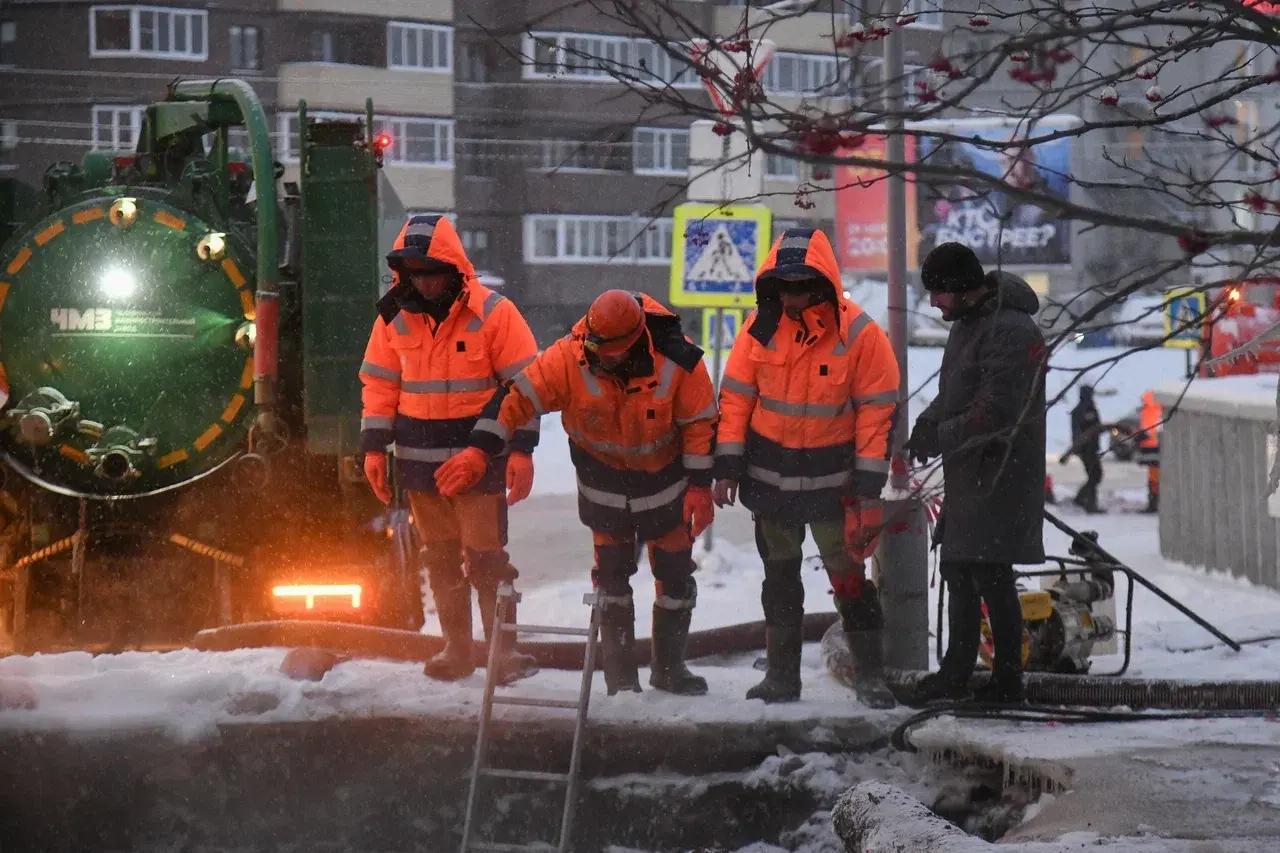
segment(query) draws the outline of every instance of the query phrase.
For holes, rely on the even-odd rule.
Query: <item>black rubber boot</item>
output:
[[[459,578],[458,582],[450,586],[432,584],[439,619],[445,642],[445,648],[426,662],[423,669],[424,675],[437,680],[456,681],[473,673],[475,669],[472,657],[472,618],[470,588],[466,581]]]
[[[896,704],[895,698],[884,681],[883,666],[883,647],[882,630],[845,631],[854,662],[854,690],[860,702],[870,708],[879,709],[893,708]]]
[[[531,656],[518,652],[515,648],[516,637],[513,632],[502,631],[499,640],[496,681],[501,684],[507,684],[535,674],[539,668],[535,659]],[[486,640],[491,642],[493,629],[492,625],[497,599],[497,588],[494,584],[483,583],[476,587],[478,601]],[[516,624],[517,604],[513,599],[508,605],[505,624]]]
[[[605,602],[601,618],[601,640],[602,666],[608,695],[612,696],[620,691],[642,693],[634,651],[634,606],[629,597],[626,602]]]
[[[690,672],[685,665],[684,656],[691,619],[691,609],[673,610],[655,606],[653,610],[652,651],[650,685],[656,689],[681,695],[705,695],[709,689],[705,679]]]
[[[836,604],[851,653],[854,667],[854,690],[861,703],[872,708],[892,708],[896,703],[884,680],[883,669],[883,645],[882,641],[883,617],[876,586],[872,581],[865,581],[857,598],[836,598]]]
[[[802,623],[783,625],[767,625],[766,630],[766,644],[768,667],[764,679],[746,692],[746,699],[760,699],[767,703],[797,702],[801,693],[800,663],[803,638]]]
[[[915,684],[908,699],[903,701],[910,706],[920,708],[935,702],[958,702],[971,700],[972,694],[966,683],[959,681],[942,671],[926,675]]]

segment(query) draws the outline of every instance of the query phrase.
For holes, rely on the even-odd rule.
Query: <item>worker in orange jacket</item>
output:
[[[1159,503],[1160,455],[1160,432],[1164,417],[1163,406],[1157,401],[1153,391],[1148,390],[1143,394],[1140,412],[1140,426],[1141,432],[1138,444],[1138,462],[1147,468],[1148,490],[1148,504],[1144,512],[1151,513],[1158,512]]]
[[[882,329],[843,292],[837,263],[827,235],[817,229],[789,229],[776,240],[755,281],[757,307],[734,344],[720,385],[720,419],[715,456],[716,505],[732,505],[738,495],[755,516],[757,545],[766,570],[761,597],[766,621],[767,674],[746,696],[771,703],[799,699],[804,589],[800,574],[806,524],[813,536],[827,572],[856,666],[855,691],[865,705],[888,708],[895,703],[882,678],[882,614],[875,585],[865,577],[865,561],[873,553],[882,521],[880,495],[889,471],[889,436],[899,391],[899,370],[892,348]]]
[[[480,284],[452,223],[439,215],[414,215],[401,230],[388,257],[394,285],[377,304],[378,312],[359,373],[363,385],[362,444],[365,475],[380,501],[391,503],[386,447],[393,446],[397,483],[405,490],[423,546],[423,555],[446,647],[424,665],[426,676],[453,681],[473,672],[471,587],[475,588],[486,637],[490,637],[498,587],[517,578],[506,551],[508,505],[528,496],[533,480],[532,452],[538,441],[538,418],[525,418],[514,431],[509,456],[504,453],[485,465],[478,486],[469,495],[453,497],[436,493],[434,474],[441,464],[464,448],[477,418],[497,387],[532,362],[538,350],[529,326],[512,302]],[[514,634],[503,633],[498,679],[505,682],[535,671],[533,659],[514,651]]]
[[[450,460],[436,475],[441,494],[462,494],[480,479],[490,457],[501,452],[517,426],[541,414],[560,410],[578,480],[580,520],[592,530],[595,556],[592,584],[603,594],[602,649],[607,691],[641,691],[634,656],[634,608],[630,578],[637,572],[637,542],[647,542],[657,592],[652,617],[651,687],[685,695],[705,694],[707,683],[684,666],[685,647],[696,593],[691,552],[693,540],[712,521],[711,470],[716,411],[713,388],[699,349],[683,335],[678,317],[647,295],[611,289],[596,299],[573,329],[497,392],[471,435],[471,448]]]

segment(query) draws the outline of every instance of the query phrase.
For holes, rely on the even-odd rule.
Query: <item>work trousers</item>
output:
[[[778,626],[798,624],[802,619],[804,611],[804,589],[801,577],[802,551],[806,525],[775,520],[756,514],[755,531],[757,547],[765,567],[765,577],[762,585],[761,598],[766,624]],[[812,521],[807,526],[816,543],[835,596],[837,608],[843,616],[846,610],[853,610],[852,620],[856,629],[878,629],[878,605],[873,613],[862,614],[857,604],[862,601],[865,582],[865,564],[853,559],[846,545],[843,519]]]
[[[1079,453],[1087,478],[1073,501],[1087,510],[1098,510],[1098,488],[1103,479],[1103,469],[1099,453]]]
[[[468,582],[477,589],[512,581],[519,575],[507,555],[507,505],[503,494],[467,494],[451,497],[409,490],[408,495],[415,526],[423,543],[423,555],[431,588],[437,598]]]
[[[696,601],[696,584],[693,578],[692,539],[687,526],[681,524],[648,542],[650,564],[655,583],[655,605],[670,610],[692,609]],[[629,603],[633,592],[630,580],[637,572],[640,541],[637,531],[623,532],[592,529],[595,558],[595,566],[592,572],[593,586],[602,591],[607,599],[613,599],[620,603]]]
[[[1019,676],[1022,670],[1022,615],[1012,565],[1007,563],[967,562],[942,560],[940,570],[948,591],[948,645],[939,669],[946,680],[959,684],[967,684],[975,666],[979,646],[982,611],[981,605],[985,601],[992,632],[994,649],[993,677],[1007,679]]]

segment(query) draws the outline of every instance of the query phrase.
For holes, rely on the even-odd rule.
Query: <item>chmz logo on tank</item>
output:
[[[984,140],[988,144],[923,137],[919,142],[919,160],[932,166],[954,168],[959,175],[955,180],[920,183],[917,194],[917,220],[920,228],[919,259],[941,243],[958,242],[972,248],[984,264],[1045,266],[1070,264],[1070,225],[1039,204],[1026,200],[1020,192],[1068,201],[1071,138],[1058,139],[1028,147],[1019,141],[1048,134],[1060,127],[1042,122],[1031,128],[1010,128],[1001,124],[964,126],[962,136]],[[991,182],[962,176],[966,173],[981,173],[995,179]]]

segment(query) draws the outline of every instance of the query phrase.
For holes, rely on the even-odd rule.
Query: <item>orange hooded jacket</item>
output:
[[[435,492],[434,473],[441,463],[464,447],[477,418],[499,384],[532,363],[538,348],[529,326],[511,301],[481,285],[451,221],[437,215],[416,215],[410,218],[395,241],[394,249],[417,248],[430,260],[444,263],[459,273],[460,289],[446,316],[438,323],[424,311],[408,284],[401,285],[393,274],[394,287],[377,303],[378,311],[360,370],[363,403],[361,447],[366,453],[394,446],[399,481],[406,489]],[[538,419],[523,421],[512,440],[512,449],[531,452],[538,442]],[[502,493],[505,459],[492,466],[477,488],[484,493]]]
[[[878,498],[889,472],[889,436],[897,405],[900,372],[890,344],[882,329],[842,292],[836,257],[824,232],[814,229],[788,229],[774,244],[756,279],[757,307],[733,346],[721,383],[715,476],[739,481],[743,504],[759,514],[802,522],[843,517],[843,497]],[[794,320],[784,314],[778,294],[778,274],[808,273],[830,288],[829,296]]]
[[[710,486],[716,411],[713,388],[699,349],[682,334],[679,318],[647,294],[636,294],[646,314],[646,331],[635,371],[624,381],[594,366],[583,343],[588,332],[584,318],[495,394],[472,435],[472,444],[491,454],[499,451],[516,425],[542,414],[560,410],[578,480],[580,518],[594,530],[625,531],[638,528],[643,539],[657,538],[682,523],[683,495],[688,484]]]

